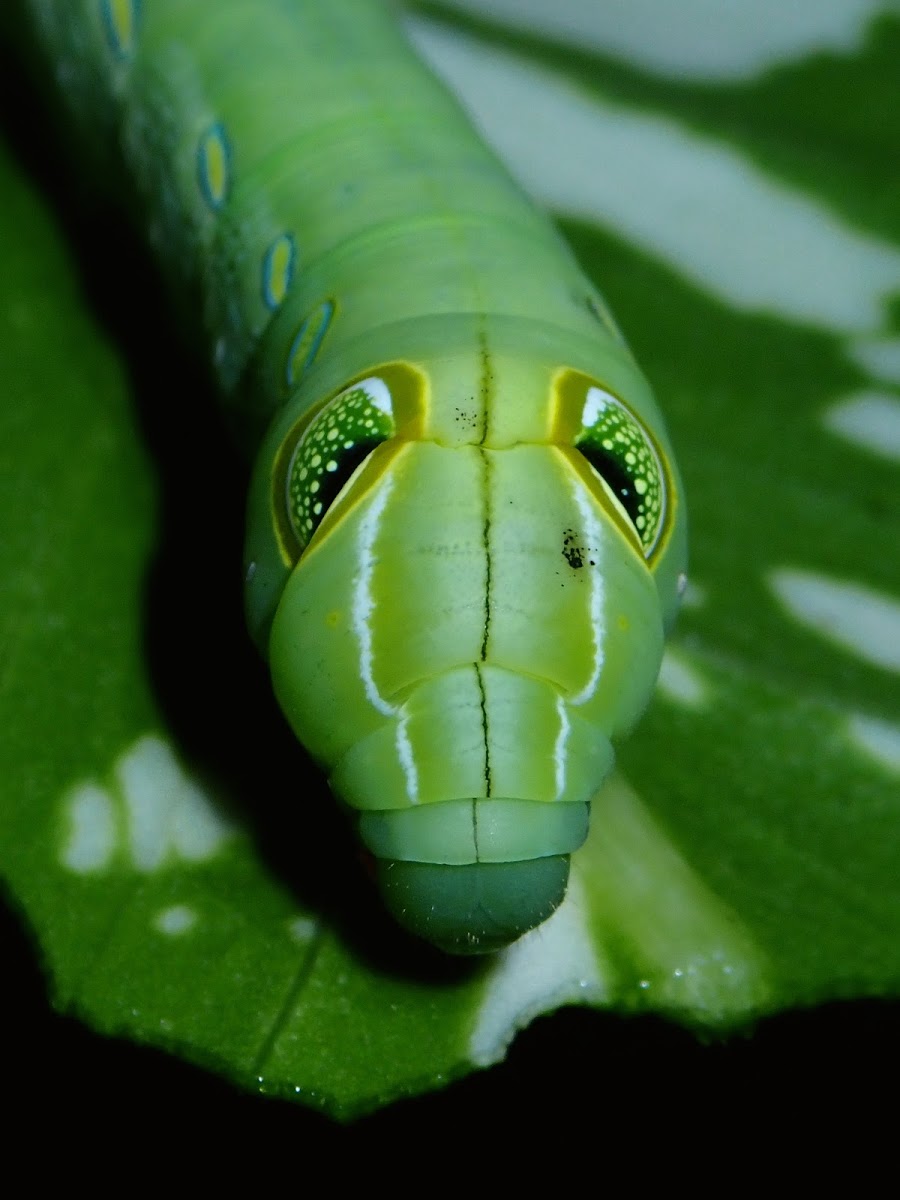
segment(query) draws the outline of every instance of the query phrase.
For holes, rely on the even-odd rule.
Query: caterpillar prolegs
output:
[[[448,951],[481,952],[504,946],[545,919],[565,896],[570,856],[586,837],[590,799],[612,767],[613,740],[629,732],[648,702],[684,579],[686,542],[683,494],[668,438],[650,391],[600,296],[547,217],[528,201],[472,130],[456,102],[416,59],[383,6],[375,0],[31,0],[30,21],[46,69],[85,136],[112,144],[147,238],[178,286],[201,295],[203,332],[225,406],[241,426],[255,463],[248,502],[245,581],[247,625],[271,668],[275,693],[292,728],[323,769],[373,857],[384,901],[404,926]]]

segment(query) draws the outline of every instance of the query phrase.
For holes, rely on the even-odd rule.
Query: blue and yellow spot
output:
[[[293,278],[296,256],[296,250],[294,240],[290,234],[285,233],[278,236],[268,248],[263,259],[262,292],[264,302],[271,311],[278,308],[284,299],[290,287]]]
[[[334,305],[332,301],[326,300],[321,304],[303,321],[291,343],[286,360],[286,381],[289,389],[298,384],[316,357],[333,317]]]
[[[223,125],[218,122],[208,128],[200,139],[197,149],[197,165],[199,186],[206,202],[212,210],[217,210],[221,208],[227,197],[230,180],[230,167],[231,153],[226,133]]]
[[[140,16],[141,0],[101,0],[100,11],[108,43],[113,53],[119,58],[130,58],[133,54],[136,46],[138,25]]]

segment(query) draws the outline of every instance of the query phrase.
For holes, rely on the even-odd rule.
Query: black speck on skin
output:
[[[585,552],[574,529],[568,529],[563,532],[562,554],[572,569],[579,569],[585,565]]]

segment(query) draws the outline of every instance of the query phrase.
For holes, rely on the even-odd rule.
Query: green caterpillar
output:
[[[270,666],[275,692],[290,725],[322,767],[373,857],[386,905],[407,928],[448,951],[477,952],[501,948],[548,917],[566,893],[570,856],[586,837],[590,799],[613,764],[612,740],[630,730],[647,704],[685,579],[686,533],[682,489],[661,415],[609,312],[548,219],[530,204],[476,136],[454,100],[418,63],[382,5],[372,0],[30,0],[31,35],[75,120],[97,144],[112,145],[153,248],[183,294],[201,296],[202,326],[226,409],[255,457],[248,507],[245,588],[248,626]]]

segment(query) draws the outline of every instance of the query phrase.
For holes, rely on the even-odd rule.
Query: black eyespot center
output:
[[[322,505],[322,516],[327,511],[357,470],[377,446],[382,444],[383,439],[373,439],[356,443],[351,448],[339,450],[335,456],[337,467],[322,476],[321,486],[317,494],[317,499]]]
[[[615,457],[603,450],[587,444],[582,444],[577,447],[587,461],[606,484],[624,509],[632,523],[636,525],[640,512],[639,497],[635,489],[633,478]]]

